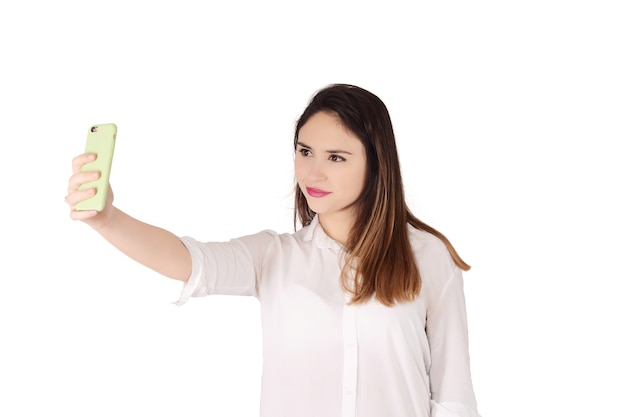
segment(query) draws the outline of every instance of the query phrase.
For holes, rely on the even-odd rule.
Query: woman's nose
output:
[[[323,166],[323,161],[315,160],[311,162],[311,163],[308,175],[310,179],[310,180],[317,181],[322,181],[326,179],[327,178],[324,167]]]

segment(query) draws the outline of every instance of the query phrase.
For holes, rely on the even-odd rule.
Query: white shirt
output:
[[[465,303],[461,270],[454,263],[446,247],[438,238],[409,226],[410,241],[417,260],[422,280],[421,295],[414,301],[387,307],[373,299],[364,304],[348,305],[350,298],[340,288],[341,246],[324,232],[316,217],[311,224],[292,234],[280,234],[268,231],[219,243],[202,243],[188,237],[182,238],[192,257],[192,273],[177,302],[180,306],[190,298],[215,294],[250,295],[260,299],[263,336],[263,369],[260,416],[267,417],[479,417],[470,374]]]

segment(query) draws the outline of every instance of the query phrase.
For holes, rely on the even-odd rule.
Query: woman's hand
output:
[[[72,160],[72,174],[69,180],[68,191],[65,201],[70,206],[70,217],[74,220],[80,220],[93,228],[103,237],[114,246],[132,259],[168,277],[183,281],[187,281],[192,271],[192,261],[188,250],[177,236],[166,230],[140,221],[128,215],[112,205],[113,201],[113,193],[109,184],[106,202],[102,211],[88,210],[76,210],[76,204],[94,195],[96,190],[92,188],[83,190],[78,190],[81,185],[95,180],[100,177],[100,173],[91,171],[85,172],[81,171],[85,164],[95,160],[95,156],[91,154],[82,154]]]
[[[86,163],[94,161],[96,157],[94,154],[85,153],[75,157],[72,161],[72,174],[69,180],[68,191],[65,200],[70,208],[70,218],[74,220],[79,220],[89,225],[95,229],[102,227],[110,218],[112,212],[113,194],[112,188],[108,184],[108,192],[105,206],[102,211],[90,210],[76,210],[76,204],[84,200],[93,196],[96,192],[96,188],[91,188],[80,190],[78,189],[82,184],[96,180],[100,177],[100,173],[96,171],[81,172],[81,169]]]

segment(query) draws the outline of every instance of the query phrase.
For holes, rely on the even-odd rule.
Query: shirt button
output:
[[[345,396],[347,397],[351,397],[353,395],[352,391],[345,391]]]

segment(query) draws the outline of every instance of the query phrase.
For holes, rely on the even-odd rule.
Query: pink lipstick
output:
[[[312,197],[317,198],[323,197],[331,193],[323,190],[310,187],[306,187],[307,194]]]

